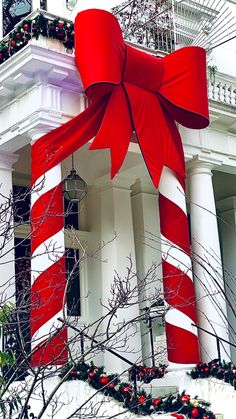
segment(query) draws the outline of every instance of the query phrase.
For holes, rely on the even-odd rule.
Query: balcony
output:
[[[219,73],[217,71],[211,70],[215,67],[208,67],[208,96],[210,101],[219,102],[225,105],[235,107],[236,105],[236,79],[225,74]]]

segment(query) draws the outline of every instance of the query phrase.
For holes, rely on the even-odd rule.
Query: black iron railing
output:
[[[219,362],[221,362],[221,357],[220,342],[224,342],[224,343],[228,344],[233,347],[236,348],[236,345],[225,339],[221,337],[220,337],[214,333],[207,330],[193,323],[192,322],[192,326],[193,326],[199,330],[200,330],[214,337],[215,337],[216,341],[218,357]]]
[[[1,327],[2,343],[2,351],[12,355],[13,363],[6,363],[2,368],[4,378],[8,380],[14,377],[14,380],[21,380],[25,378],[28,374],[28,364],[27,360],[31,349],[29,333],[29,320],[27,319],[24,321],[19,322],[15,313],[12,313],[10,316],[8,321]]]
[[[91,336],[74,326],[69,324],[70,325],[66,325],[69,327],[73,330],[79,333],[80,337],[81,350],[82,360],[84,360],[84,342],[85,338],[89,340],[99,347],[98,348],[102,350],[102,351],[106,351],[112,354],[112,355],[128,364],[131,368],[132,372],[132,377],[134,394],[134,398],[137,399],[137,394],[138,390],[137,385],[137,378],[138,366],[125,357],[117,353],[117,352],[101,343],[93,337]],[[63,319],[62,318],[58,318],[58,320],[64,324],[65,323]]]

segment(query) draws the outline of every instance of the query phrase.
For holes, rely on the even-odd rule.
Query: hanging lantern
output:
[[[73,203],[79,203],[86,196],[87,192],[87,187],[86,183],[77,173],[74,167],[74,163],[73,154],[72,157],[72,168],[68,176],[64,178],[63,183],[63,194],[66,200]]]

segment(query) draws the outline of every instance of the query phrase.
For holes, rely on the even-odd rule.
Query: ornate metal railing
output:
[[[2,351],[11,354],[14,360],[13,365],[7,364],[2,367],[4,378],[8,380],[20,380],[24,379],[26,375],[28,375],[27,371],[28,367],[27,359],[30,353],[30,340],[28,335],[29,333],[29,324],[28,319],[25,319],[25,322],[21,319],[20,323],[16,315],[12,312],[11,316],[4,326],[1,327],[2,343]]]

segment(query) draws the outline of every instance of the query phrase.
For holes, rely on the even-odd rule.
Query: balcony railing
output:
[[[235,82],[231,81],[233,82],[225,81],[223,75],[217,74],[217,73],[212,76],[211,70],[210,72],[209,70],[208,77],[208,95],[209,99],[216,102],[220,102],[223,104],[236,107],[236,80],[235,78]]]

